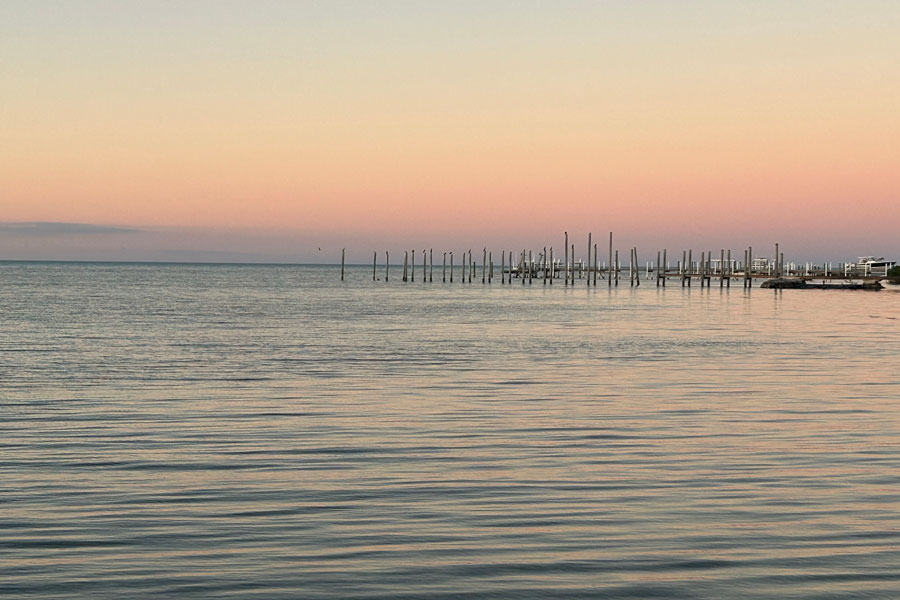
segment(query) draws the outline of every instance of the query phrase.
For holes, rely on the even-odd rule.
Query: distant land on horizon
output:
[[[496,252],[551,246],[562,249],[564,232],[548,232],[533,239],[498,232],[482,240],[478,233],[461,232],[456,241],[440,244],[452,234],[436,234],[433,243],[428,243],[421,232],[412,232],[408,239],[388,239],[377,233],[341,235],[333,232],[328,233],[279,230],[155,227],[64,222],[0,222],[0,260],[7,261],[269,264],[340,264],[341,247],[347,249],[347,265],[371,265],[373,250],[378,252],[378,262],[383,263],[385,250],[391,251],[391,264],[401,264],[403,250],[432,248],[435,252],[453,251],[459,254],[466,250],[486,247]],[[900,243],[882,244],[876,247],[846,239],[839,245],[831,240],[809,240],[807,233],[799,229],[794,240],[790,235],[775,239],[761,228],[760,238],[748,240],[723,238],[721,231],[711,231],[708,236],[697,234],[691,236],[670,234],[667,240],[656,240],[646,232],[614,232],[614,246],[623,250],[636,245],[645,260],[651,260],[657,249],[668,248],[670,259],[683,250],[692,249],[696,252],[724,248],[739,254],[747,245],[753,245],[757,256],[768,256],[775,241],[779,242],[787,260],[845,262],[867,255],[884,256],[889,259],[900,259]],[[570,231],[570,243],[574,243],[577,255],[583,255],[587,232]],[[593,231],[593,241],[602,248],[606,247],[609,231]]]

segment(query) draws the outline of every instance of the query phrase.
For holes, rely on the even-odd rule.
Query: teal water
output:
[[[372,282],[369,268],[350,268],[342,285],[336,267],[0,263],[0,597],[9,598],[900,598],[900,293],[657,287],[559,286]]]

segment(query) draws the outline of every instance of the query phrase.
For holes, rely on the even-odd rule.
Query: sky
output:
[[[868,254],[900,256],[900,1],[602,1],[304,2],[3,0],[0,4],[0,259],[334,262],[346,246],[349,260],[370,261],[372,250],[496,248],[561,246],[564,230],[577,240],[614,231],[620,248],[683,250],[769,248],[776,240],[793,260],[845,260]]]

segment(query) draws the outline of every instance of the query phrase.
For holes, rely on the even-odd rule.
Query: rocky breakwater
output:
[[[820,283],[812,284],[803,279],[787,278],[776,278],[765,281],[761,284],[760,288],[777,289],[829,289],[852,290],[880,290],[884,289],[882,285],[879,281],[873,281],[858,283]]]

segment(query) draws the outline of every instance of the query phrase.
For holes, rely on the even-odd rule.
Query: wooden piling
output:
[[[634,287],[634,282],[636,270],[635,266],[634,253],[634,249],[633,247],[629,249],[629,272],[630,286]]]
[[[701,287],[707,286],[708,288],[707,270],[708,254],[701,251],[700,271],[701,283]]]
[[[615,250],[615,264],[614,268],[615,276],[615,285],[618,286],[619,284],[619,274],[620,268],[619,261],[618,250]]]
[[[443,254],[442,267],[442,283],[446,283],[447,282],[446,277],[447,255],[447,254],[446,250]]]
[[[552,286],[555,275],[555,268],[553,256],[553,249],[551,245],[550,250],[550,277],[549,284]]]
[[[404,251],[404,259],[403,268],[402,281],[406,283],[408,279],[407,275],[408,275],[407,271],[408,259],[408,251]]]
[[[373,253],[373,281],[377,280],[376,279],[377,258],[377,251],[376,251],[374,252]]]
[[[574,242],[571,245],[571,257],[572,261],[571,276],[571,283],[574,287],[575,277],[575,257]]]
[[[520,264],[521,266],[519,270],[522,285],[524,286],[527,275],[525,269],[526,251],[527,250],[523,249],[521,255],[521,260]]]
[[[505,259],[506,251],[504,250],[502,251],[501,260],[501,285],[505,284]]]
[[[667,255],[667,251],[664,247],[663,251],[662,260],[663,277],[662,278],[662,287],[666,286],[667,273],[668,269]]]
[[[638,251],[637,247],[634,247],[634,251],[635,263],[637,267],[635,276],[636,284],[635,282],[636,287],[640,287],[640,273],[639,264]]]
[[[565,281],[564,285],[568,287],[569,271],[569,252],[568,233],[565,231],[564,251],[565,249]]]
[[[747,284],[747,280],[749,279],[748,266],[748,253],[747,249],[744,249],[744,256],[743,261],[744,265],[743,274],[743,286],[746,290]]]
[[[694,266],[692,258],[692,249],[688,249],[688,258],[687,265],[688,273],[687,286],[691,288],[692,282],[692,276],[694,272]]]
[[[532,252],[530,249],[528,252],[528,280],[530,286],[533,282],[533,259]]]
[[[609,232],[609,252],[607,272],[608,287],[612,287],[612,275],[611,270],[613,263],[613,232]]]
[[[712,267],[711,258],[711,251],[706,251],[705,261],[702,268],[703,270],[703,275],[706,280],[706,287],[709,288],[711,279],[711,265]]]
[[[547,260],[547,248],[545,245],[543,249],[542,258],[543,284],[546,285],[548,277]]]
[[[411,269],[410,278],[411,282],[415,282],[415,251],[414,248],[411,252]]]
[[[590,231],[588,234],[587,253],[587,286],[590,286],[591,259],[592,235]]]
[[[721,249],[720,258],[720,273],[719,271],[720,279],[720,288],[724,288],[725,274],[725,253],[724,249]]]
[[[433,249],[429,249],[429,260],[430,264],[429,279],[429,283],[433,283],[433,272],[434,268],[433,259]]]
[[[389,263],[390,265],[389,256],[389,251],[386,251],[385,273],[385,282],[389,281]]]
[[[659,268],[661,257],[661,252],[659,251],[657,252],[656,271],[656,287],[660,287],[661,283],[660,282],[660,268]]]
[[[344,281],[344,277],[345,257],[345,250],[346,249],[342,248],[341,269],[341,281]]]
[[[483,250],[482,273],[482,284],[486,284],[486,270],[487,254],[486,247],[484,247]]]
[[[638,268],[634,260],[634,246],[628,249],[628,280],[632,287],[634,287],[634,283],[635,275],[637,276]]]
[[[733,272],[731,256],[731,249],[728,249],[727,254],[727,264],[728,276],[727,280],[726,287],[730,289],[730,283]]]
[[[780,277],[779,266],[779,259],[778,261],[779,253],[779,243],[775,243],[774,267],[774,277]]]
[[[593,285],[596,289],[597,283],[597,275],[598,267],[597,269],[598,261],[597,263],[598,257],[598,248],[596,242],[593,247],[594,255],[593,260],[594,264],[593,279]]]
[[[453,251],[449,252],[450,260],[449,266],[450,278],[450,283],[454,282],[453,281]]]
[[[748,246],[746,253],[746,264],[745,268],[746,278],[746,285],[748,288],[752,286],[753,269],[753,265],[752,248]]]

